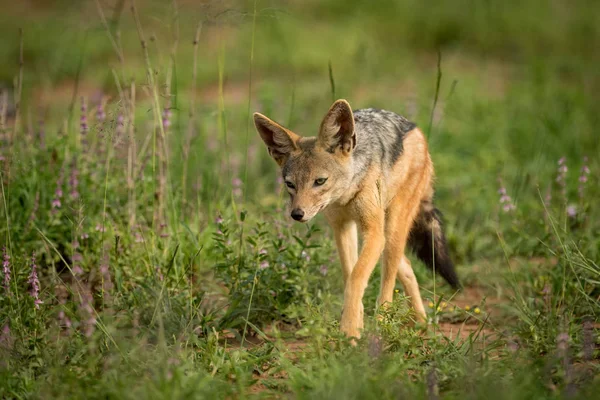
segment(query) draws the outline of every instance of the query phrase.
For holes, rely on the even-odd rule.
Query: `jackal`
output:
[[[271,156],[281,168],[284,181],[290,196],[291,216],[296,221],[307,222],[322,210],[333,230],[343,271],[344,287],[344,303],[340,328],[348,337],[360,338],[360,331],[363,327],[363,309],[362,298],[370,276],[383,252],[380,293],[376,302],[380,306],[392,301],[396,276],[400,280],[414,308],[417,320],[426,321],[426,316],[417,281],[405,251],[406,243],[425,264],[434,269],[454,288],[459,288],[460,284],[450,257],[442,227],[441,214],[433,205],[433,167],[425,137],[415,124],[392,112],[370,108],[353,111],[346,100],[336,100],[323,119],[317,137],[301,137],[259,113],[254,114],[255,125]],[[362,231],[363,245],[359,256],[357,227]]]

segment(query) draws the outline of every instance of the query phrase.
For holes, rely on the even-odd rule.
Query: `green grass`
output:
[[[0,22],[0,91],[5,87],[9,103],[1,133],[1,169],[0,238],[9,258],[10,284],[0,290],[0,398],[359,398],[591,398],[599,388],[600,243],[598,114],[600,29],[596,23],[597,1],[545,2],[535,0],[495,2],[453,2],[383,1],[372,4],[356,1],[255,2],[233,2],[229,4],[140,2],[136,5],[149,56],[145,58],[129,2],[100,3],[110,29],[106,31],[95,4],[62,0],[23,10],[18,3],[3,6]],[[348,99],[354,108],[381,107],[406,115],[427,131],[437,178],[436,204],[445,214],[448,240],[466,290],[456,295],[415,260],[414,266],[431,319],[427,332],[415,328],[400,285],[393,306],[376,319],[377,269],[365,296],[366,331],[356,348],[338,333],[343,291],[339,263],[330,231],[321,216],[308,226],[290,222],[276,168],[251,124],[249,112],[260,111],[303,135],[313,135],[330,103],[334,85],[336,97]],[[40,281],[39,308],[35,308],[30,279],[33,252]],[[81,98],[87,103],[88,134],[81,135]],[[516,209],[505,212],[499,189],[504,187]],[[23,68],[19,68],[19,27],[23,27]],[[193,41],[199,22],[202,26],[195,62]],[[165,108],[170,109],[170,126],[160,128]],[[14,108],[20,83],[24,91],[17,114]],[[102,98],[106,119],[96,116]],[[110,38],[125,57],[121,64]],[[437,106],[432,111],[440,72]]]

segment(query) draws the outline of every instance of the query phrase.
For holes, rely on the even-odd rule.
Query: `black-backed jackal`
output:
[[[347,100],[338,100],[331,107],[323,119],[317,137],[301,137],[259,113],[254,114],[255,126],[273,158],[279,165],[291,199],[291,218],[305,223],[322,210],[333,230],[343,270],[344,286],[344,304],[340,327],[347,336],[358,338],[363,327],[363,309],[362,298],[370,276],[383,252],[383,261],[378,306],[392,301],[396,277],[401,281],[419,320],[424,321],[426,316],[418,285],[409,260],[404,254],[407,243],[420,259],[433,268],[453,287],[459,288],[459,281],[449,255],[442,227],[441,214],[432,204],[434,171],[425,137],[415,124],[392,112],[373,109],[352,110]],[[363,245],[359,255],[357,229],[362,231]]]

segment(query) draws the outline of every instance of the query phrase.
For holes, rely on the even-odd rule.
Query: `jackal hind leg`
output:
[[[415,314],[418,322],[426,322],[426,314],[416,277],[412,268],[410,260],[404,255],[403,256],[397,271],[397,275],[404,288],[406,294],[411,300],[411,304],[415,311]]]

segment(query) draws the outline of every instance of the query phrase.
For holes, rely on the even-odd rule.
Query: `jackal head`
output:
[[[271,156],[281,168],[283,178],[290,196],[291,218],[301,222],[307,222],[323,209],[340,198],[350,185],[352,177],[352,159],[351,154],[356,144],[353,113],[347,100],[337,100],[331,107],[322,121],[317,137],[301,137],[259,113],[254,114],[255,125]]]

